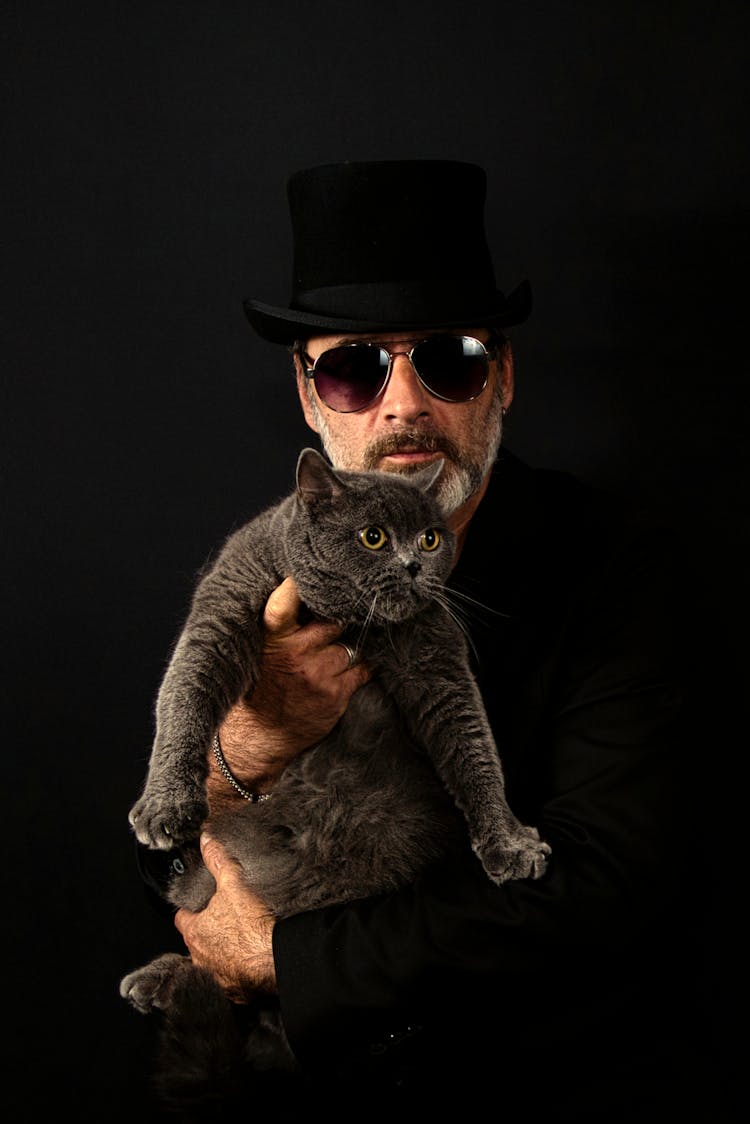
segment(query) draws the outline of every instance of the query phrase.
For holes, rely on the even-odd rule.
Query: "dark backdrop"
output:
[[[154,694],[199,565],[229,529],[290,488],[297,450],[312,439],[299,421],[286,353],[254,337],[240,309],[245,296],[287,302],[291,246],[283,185],[290,170],[343,158],[448,157],[480,161],[489,172],[487,224],[501,288],[530,277],[537,299],[532,319],[515,334],[518,390],[507,430],[507,445],[532,463],[572,469],[595,483],[632,490],[682,527],[699,580],[686,613],[713,631],[706,692],[717,691],[706,763],[720,769],[721,831],[706,836],[717,877],[696,885],[696,912],[706,919],[706,958],[696,969],[721,1052],[733,1049],[723,1021],[732,1010],[741,957],[733,898],[745,875],[738,821],[743,805],[738,776],[747,735],[732,732],[731,700],[744,694],[747,444],[744,275],[747,256],[747,5],[741,0],[661,2],[400,3],[304,2],[60,3],[25,0],[3,6],[3,341],[2,405],[4,617],[6,903],[3,994],[11,997],[12,1093],[42,1107],[64,1102],[82,1119],[116,1118],[139,1088],[148,1031],[116,993],[119,976],[174,941],[170,927],[149,909],[135,872],[126,815],[140,785],[149,749]]]

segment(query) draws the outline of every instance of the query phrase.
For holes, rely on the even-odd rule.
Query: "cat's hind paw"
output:
[[[120,983],[119,990],[121,997],[127,1000],[140,1013],[147,1014],[155,1008],[165,1009],[169,1004],[175,981],[179,973],[190,967],[191,962],[188,957],[174,953],[165,953],[141,968],[135,970],[124,977]]]

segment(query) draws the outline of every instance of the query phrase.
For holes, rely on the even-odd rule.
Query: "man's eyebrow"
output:
[[[354,337],[343,337],[335,341],[335,342],[332,346],[337,346],[351,344],[364,343],[368,344],[379,343],[379,341],[375,336],[363,334],[358,334]]]
[[[374,344],[385,347],[387,346],[379,336],[361,335],[354,337],[344,337],[337,340],[332,346],[336,346],[359,343],[370,344]],[[421,342],[429,337],[429,333],[416,335],[399,341],[390,341],[392,346],[398,346],[399,344],[416,343]]]
[[[324,351],[340,346],[350,344],[362,342],[367,343],[371,343],[375,340],[371,337],[358,337],[354,338],[348,337],[342,337],[334,340],[326,345]],[[308,341],[304,345],[303,349],[306,353],[310,341]]]
[[[381,346],[387,349],[390,346],[397,346],[405,344],[416,344],[437,335],[445,335],[474,334],[468,332],[460,333],[456,330],[444,329],[428,330],[424,332],[399,341],[393,341],[388,344],[383,342],[379,335],[358,334],[354,336],[340,337],[327,345],[324,351],[340,346],[349,346],[355,344],[367,344]],[[306,344],[303,353],[308,354]]]

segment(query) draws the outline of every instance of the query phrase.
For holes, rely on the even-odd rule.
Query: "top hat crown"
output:
[[[531,310],[529,282],[523,282],[507,297],[498,290],[484,228],[486,173],[477,165],[459,161],[417,160],[328,164],[298,171],[288,179],[287,190],[294,246],[292,292],[288,307],[279,308],[252,299],[244,302],[246,316],[259,334],[272,342],[287,343],[328,332],[373,332],[397,329],[433,329],[483,325],[499,327],[522,322]]]

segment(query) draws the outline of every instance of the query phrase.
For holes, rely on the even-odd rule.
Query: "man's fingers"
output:
[[[296,584],[292,578],[285,578],[278,587],[272,591],[265,606],[263,620],[267,632],[279,637],[292,633],[299,628],[298,617],[301,602]]]
[[[297,632],[301,629],[299,614],[302,603],[297,586],[292,578],[287,577],[270,594],[264,610],[263,621],[268,639],[282,639]],[[322,648],[342,632],[342,625],[332,622],[316,621],[307,627],[312,629],[317,643]]]
[[[205,831],[201,833],[200,842],[201,854],[206,867],[217,882],[222,871],[227,863],[232,861],[221,844]]]

